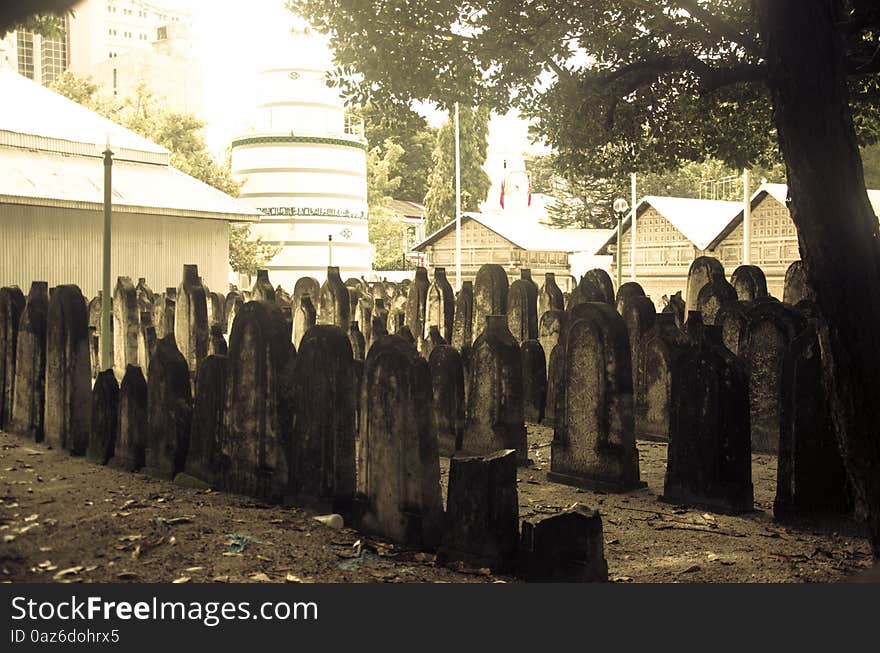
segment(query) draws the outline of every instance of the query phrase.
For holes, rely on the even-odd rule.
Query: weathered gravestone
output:
[[[519,522],[517,480],[517,460],[515,450],[506,449],[481,457],[453,457],[450,462],[445,525],[439,556],[446,560],[462,560],[475,567],[486,567],[499,571],[510,571],[516,566],[519,540]]]
[[[153,324],[155,328],[157,341],[169,335],[173,335],[175,327],[175,313],[176,303],[169,291],[173,289],[168,288],[165,293],[158,296],[153,306]],[[176,291],[174,294],[176,298]]]
[[[810,300],[814,299],[814,293],[808,282],[804,265],[802,260],[795,260],[789,267],[786,272],[784,279],[783,302],[794,306],[804,300]]]
[[[432,390],[429,365],[416,351],[413,345],[399,336],[387,336],[377,340],[371,348],[365,366],[364,376],[365,390],[364,427],[358,460],[359,470],[358,476],[363,487],[361,528],[401,544],[430,548],[436,547],[441,538],[443,513],[440,486],[440,471],[437,441],[432,429],[430,411]]]
[[[48,301],[48,284],[44,282],[32,282],[20,320],[16,349],[16,361],[15,378],[13,386],[13,401],[11,431],[38,442],[42,441],[44,436],[44,412],[46,361],[46,344]]]
[[[223,334],[221,325],[217,324],[213,324],[210,328],[209,343],[208,352],[209,356],[215,355],[224,356],[227,354],[228,348],[226,340]]]
[[[507,307],[508,327],[511,333],[520,345],[524,341],[537,339],[538,335],[537,294],[534,283],[530,280],[520,279],[513,282],[508,291]]]
[[[538,303],[537,313],[539,321],[547,311],[556,310],[562,311],[565,307],[565,300],[562,291],[557,285],[554,273],[549,272],[545,274],[545,281],[539,290],[537,303]]]
[[[663,499],[670,502],[703,507],[726,513],[749,512],[753,507],[753,492],[751,476],[751,451],[749,431],[748,382],[743,364],[722,345],[720,328],[702,324],[698,314],[692,312],[688,318],[688,332],[692,345],[677,360],[672,385],[668,455]]]
[[[292,329],[294,346],[298,349],[302,339],[309,329],[317,324],[317,313],[310,297],[305,295],[300,298],[298,306],[293,316],[293,325]]]
[[[290,492],[299,503],[346,515],[350,514],[356,487],[355,439],[356,431],[355,380],[352,351],[349,338],[341,329],[333,325],[319,325],[309,330],[303,339],[296,360],[293,384],[293,399],[296,416],[291,447],[290,477]]]
[[[624,302],[622,317],[626,326],[630,352],[631,365],[633,376],[633,389],[638,390],[637,380],[640,363],[641,344],[645,335],[655,324],[657,314],[653,303],[648,297],[633,297]]]
[[[434,278],[428,290],[427,301],[427,313],[426,324],[428,329],[432,326],[438,327],[440,333],[446,342],[452,342],[455,308],[455,294],[447,278],[446,269],[438,266],[434,271]]]
[[[423,342],[422,355],[426,360],[430,359],[431,353],[435,347],[446,345],[447,343],[442,336],[440,330],[437,326],[431,326],[425,339]]]
[[[486,321],[485,328],[474,343],[469,364],[469,388],[462,451],[465,455],[484,455],[503,449],[516,449],[519,464],[528,464],[528,455],[524,414],[522,359],[519,345],[508,330],[506,315],[488,315]]]
[[[847,488],[847,479],[843,461],[833,429],[828,396],[823,385],[823,365],[815,320],[811,322],[803,333],[792,340],[785,353],[781,379],[780,414],[780,432],[774,517],[780,521],[819,520],[833,523],[844,517],[851,509],[851,501]]]
[[[460,352],[466,347],[470,347],[473,342],[473,322],[474,318],[473,311],[474,305],[473,284],[469,281],[464,281],[455,301],[455,311],[453,325],[453,332],[450,344]]]
[[[174,336],[170,335],[159,340],[150,363],[148,378],[148,417],[147,440],[145,444],[145,466],[147,474],[170,480],[184,468],[188,448],[192,414],[190,372],[187,362],[177,347]]]
[[[545,353],[539,341],[535,340],[527,340],[521,344],[522,366],[523,376],[524,418],[527,423],[539,424],[543,421],[547,391],[547,379]]]
[[[696,310],[700,312],[703,323],[707,325],[715,325],[716,317],[720,311],[726,304],[737,301],[737,293],[733,286],[728,283],[724,278],[717,278],[710,281],[702,287],[697,296]]]
[[[16,362],[16,352],[20,322],[25,303],[24,295],[17,286],[0,288],[0,430],[5,430],[10,425],[13,402]]]
[[[646,296],[641,285],[636,282],[631,281],[623,283],[617,291],[616,300],[617,311],[623,316],[628,302],[633,299]]]
[[[120,387],[118,413],[119,419],[113,456],[108,463],[109,466],[128,471],[135,471],[144,467],[148,428],[148,387],[141,368],[129,364]]]
[[[49,302],[46,335],[45,419],[44,423],[45,441],[50,446],[68,451],[74,455],[85,455],[89,440],[91,409],[91,368],[88,335],[88,316],[85,301],[78,287],[74,285],[64,285],[54,288]]]
[[[177,346],[192,373],[197,372],[198,366],[208,353],[208,345],[209,333],[208,328],[206,292],[198,273],[197,265],[184,265],[184,272],[182,281],[177,291],[174,322],[174,335]]]
[[[138,313],[147,312],[152,312],[153,307],[156,297],[156,295],[147,283],[146,279],[142,277],[139,279],[135,289],[138,306]]]
[[[546,394],[544,415],[542,423],[547,426],[554,427],[555,425],[557,402],[557,396],[560,390],[562,371],[561,365],[562,361],[560,344],[556,344],[551,348],[549,357],[547,355],[547,390]]]
[[[287,428],[292,406],[285,404],[285,396],[292,382],[290,376],[296,355],[282,312],[273,302],[251,302],[245,304],[237,314],[230,339],[228,357],[229,365],[224,420],[223,452],[229,462],[229,468],[223,479],[222,488],[228,491],[271,500],[282,500],[286,494],[289,480],[289,452],[291,435]]]
[[[143,370],[148,370],[150,358],[155,350],[156,344],[158,340],[156,330],[153,324],[152,318],[152,314],[148,312],[142,312],[140,318],[140,328],[138,333],[137,346],[137,364]]]
[[[353,357],[358,360],[362,361],[365,359],[366,347],[366,341],[364,336],[360,331],[358,321],[352,320],[349,327],[348,336]]]
[[[491,315],[500,316],[506,316],[507,310],[507,300],[509,285],[507,274],[502,266],[495,264],[484,264],[478,270],[473,287],[473,322],[472,333],[474,340],[481,334],[487,323],[487,317]]]
[[[685,321],[685,304],[680,291],[679,291],[669,297],[668,302],[661,312],[670,314],[674,317],[676,325],[680,328],[683,328]]]
[[[635,410],[635,425],[637,437],[652,440],[667,440],[669,431],[669,418],[671,404],[672,380],[677,368],[676,363],[678,358],[687,351],[690,343],[686,335],[676,325],[674,316],[668,313],[658,314],[654,327],[646,333],[642,340],[636,377]]]
[[[519,555],[518,576],[529,582],[604,582],[608,580],[608,571],[604,553],[604,541],[601,517],[598,512],[576,503],[573,507],[551,516],[532,521],[523,521]]]
[[[92,299],[88,305],[88,321],[90,329],[94,327],[94,332],[90,338],[90,343],[92,367],[91,375],[93,380],[101,370],[100,349],[100,344],[102,325],[102,313],[103,295],[102,291],[98,291],[97,296]],[[110,316],[110,329],[109,348],[109,354],[111,361],[114,360],[114,337],[115,321],[113,313],[112,299],[111,297]]]
[[[417,267],[414,279],[408,290],[405,317],[405,323],[413,334],[418,351],[422,351],[424,339],[427,333],[426,323],[427,301],[429,282],[426,269],[422,267]]]
[[[464,368],[461,356],[456,349],[448,345],[439,345],[432,350],[429,359],[432,383],[432,422],[438,445],[439,455],[450,457],[461,448],[465,414],[465,394],[464,389],[465,381]]]
[[[140,329],[140,320],[136,289],[129,277],[119,276],[114,289],[112,307],[113,311],[114,369],[120,379],[123,375],[128,364],[138,364],[138,337]]]
[[[195,396],[188,451],[184,469],[187,485],[215,487],[219,485],[228,465],[222,454],[224,409],[226,398],[226,390],[228,363],[226,355],[209,355],[199,369],[196,379]]]
[[[222,334],[226,334],[228,328],[225,311],[225,297],[217,292],[210,292],[207,296],[207,303],[209,318],[209,327],[218,326]]]
[[[698,311],[698,296],[703,287],[715,280],[721,280],[726,281],[725,273],[721,262],[716,258],[704,256],[694,258],[688,273],[685,297],[685,317],[692,311]],[[736,299],[734,290],[734,299]]]
[[[397,286],[395,295],[392,299],[389,308],[388,319],[386,323],[388,332],[393,335],[401,332],[405,326],[407,298],[403,291],[403,286]]]
[[[275,287],[275,302],[280,308],[284,309],[291,306],[292,296],[284,290],[284,289],[280,284]]]
[[[234,322],[235,315],[245,301],[242,293],[237,290],[231,290],[226,296],[224,304],[224,314],[226,322],[224,333],[231,334],[231,329]]]
[[[113,370],[106,370],[98,374],[91,396],[91,416],[87,450],[85,452],[88,460],[96,464],[105,465],[113,458],[119,423],[119,387]]]
[[[595,302],[614,305],[615,301],[613,283],[605,270],[593,269],[584,274],[581,279],[568,298],[567,307],[570,310],[579,304]]]
[[[740,301],[750,301],[768,296],[766,278],[761,268],[753,265],[741,265],[732,273],[730,282],[736,291],[737,297]]]
[[[347,333],[350,319],[350,299],[348,290],[341,279],[339,268],[331,266],[327,268],[327,279],[320,289],[317,310],[318,314],[317,319],[318,324],[334,324]]]
[[[268,270],[264,269],[258,269],[255,282],[251,290],[250,301],[266,301],[275,302],[276,297],[276,293],[268,275]]]
[[[558,386],[555,393],[556,409],[549,479],[567,484],[613,492],[623,492],[644,486],[639,477],[639,465],[634,429],[632,374],[626,328],[622,318],[612,304],[591,302],[578,305],[571,311],[558,345],[560,352]]]
[[[547,357],[547,373],[549,377],[549,356],[558,341],[564,315],[564,311],[554,309],[545,312],[541,317],[539,323],[539,328],[538,339]]]

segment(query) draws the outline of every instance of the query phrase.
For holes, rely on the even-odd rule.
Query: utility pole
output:
[[[455,102],[454,122],[455,132],[455,178],[456,200],[456,252],[455,256],[456,276],[456,286],[459,291],[462,287],[461,268],[461,178],[460,155],[460,130],[459,103]]]

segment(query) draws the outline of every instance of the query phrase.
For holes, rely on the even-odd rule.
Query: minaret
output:
[[[259,73],[255,131],[235,139],[232,144],[232,173],[235,178],[244,181],[240,197],[266,214],[261,222],[252,226],[251,232],[268,244],[283,247],[267,266],[272,283],[291,289],[299,277],[312,276],[323,282],[328,264],[328,242],[332,241],[333,265],[339,267],[343,278],[370,274],[372,258],[367,225],[366,145],[362,122],[349,120],[338,93],[326,84],[326,74],[331,65],[330,54],[320,37],[306,26],[292,29],[289,51],[275,66]]]

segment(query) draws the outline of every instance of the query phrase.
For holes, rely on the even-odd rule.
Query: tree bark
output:
[[[774,119],[787,171],[791,213],[798,232],[800,253],[824,323],[822,346],[834,425],[858,506],[865,508],[875,560],[880,559],[880,251],[877,220],[868,199],[847,92],[844,38],[835,25],[842,20],[840,0],[756,0],[757,13],[766,51],[769,88],[774,107]]]

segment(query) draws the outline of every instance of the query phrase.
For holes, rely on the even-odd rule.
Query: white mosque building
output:
[[[337,91],[327,85],[325,76],[331,65],[329,51],[318,35],[303,27],[294,28],[289,51],[277,65],[259,73],[255,125],[252,131],[232,141],[232,174],[243,183],[240,197],[265,215],[250,231],[264,242],[282,248],[266,267],[273,282],[291,290],[299,277],[312,276],[323,282],[328,264],[339,267],[343,278],[370,275],[373,252],[368,240],[366,161],[366,147],[362,122],[349,119]]]

